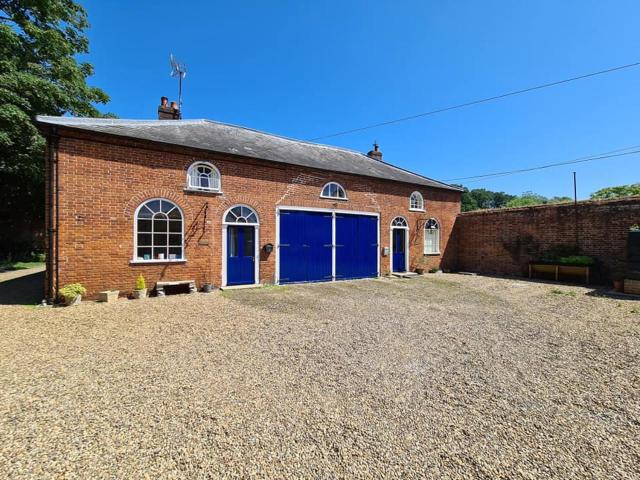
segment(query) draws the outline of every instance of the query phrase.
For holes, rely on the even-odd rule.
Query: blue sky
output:
[[[284,1],[143,1],[83,0],[91,21],[89,59],[97,71],[90,83],[103,88],[112,98],[106,109],[123,118],[154,118],[159,96],[177,97],[177,82],[169,76],[168,55],[172,52],[189,67],[184,89],[184,118],[208,118],[302,139],[307,139],[633,62],[640,60],[639,3],[635,0],[492,1]],[[387,161],[440,180],[551,163],[640,144],[640,67],[486,104],[331,139],[327,143],[366,152],[377,139]],[[469,188],[483,187],[518,194],[529,189],[548,196],[572,194],[572,170],[578,171],[578,197],[585,198],[597,188],[640,181],[640,154],[470,183]]]

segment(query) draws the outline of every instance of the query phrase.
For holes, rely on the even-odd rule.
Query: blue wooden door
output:
[[[227,285],[255,284],[255,234],[254,227],[242,226],[234,226],[227,226]]]
[[[406,237],[407,231],[404,229],[394,228],[392,237],[393,239],[392,251],[393,259],[392,258],[394,272],[406,272]]]
[[[320,212],[292,211],[280,211],[279,267],[279,283],[332,281],[332,217],[330,213]]]
[[[378,219],[372,216],[336,214],[336,279],[349,279],[373,277],[378,276],[378,246],[377,239]]]

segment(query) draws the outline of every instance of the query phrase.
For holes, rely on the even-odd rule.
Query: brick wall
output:
[[[458,216],[454,231],[456,250],[450,249],[459,270],[494,274],[527,275],[528,262],[539,259],[543,253],[556,249],[576,247],[581,254],[594,257],[597,261],[596,280],[603,283],[617,277],[622,277],[626,269],[628,231],[631,225],[640,224],[640,197],[619,200],[579,202],[577,208],[572,204],[550,205],[523,208],[491,210],[463,213]]]
[[[236,204],[246,204],[258,212],[260,223],[260,246],[275,242],[276,206],[297,206],[331,208],[379,213],[381,222],[381,247],[390,246],[389,226],[394,216],[403,215],[410,223],[410,268],[424,259],[425,268],[438,267],[451,259],[448,242],[460,204],[459,192],[291,166],[239,157],[70,131],[61,130],[58,153],[60,198],[59,207],[59,286],[80,281],[91,295],[106,289],[132,290],[136,278],[141,272],[151,287],[159,280],[176,280],[195,279],[199,287],[205,281],[220,285],[222,278],[222,216],[227,209]],[[181,207],[185,216],[185,258],[185,263],[133,264],[134,211],[142,202],[155,197],[167,198]],[[221,172],[222,194],[184,192],[188,165],[197,160],[212,162]],[[441,256],[423,256],[423,224],[429,218],[436,218],[441,224]],[[346,188],[349,200],[345,202],[318,198],[321,188],[327,181],[337,181]],[[261,282],[273,282],[275,273],[275,252],[267,255],[262,249],[259,267]],[[409,195],[416,189],[423,194],[427,209],[425,213],[409,211]],[[389,272],[389,257],[381,257],[382,274]]]

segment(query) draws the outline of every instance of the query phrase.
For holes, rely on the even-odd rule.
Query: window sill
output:
[[[321,199],[332,200],[342,201],[344,202],[348,201],[348,198],[339,198],[324,196],[321,195],[320,197]]]
[[[437,256],[441,255],[441,252],[433,252],[431,253],[425,253],[422,255],[427,256]]]
[[[416,212],[421,212],[423,213],[427,211],[425,209],[409,208],[409,211]]]
[[[187,259],[154,259],[152,260],[131,260],[129,265],[155,264],[167,264],[186,263]]]
[[[224,193],[220,190],[209,190],[205,189],[189,188],[188,187],[183,189],[184,193],[191,194],[212,195],[221,195]]]

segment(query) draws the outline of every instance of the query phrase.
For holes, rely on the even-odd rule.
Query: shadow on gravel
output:
[[[585,295],[596,297],[600,297],[621,300],[631,300],[640,301],[640,295],[636,295],[621,293],[606,287],[597,288],[587,293]]]
[[[40,302],[44,296],[44,288],[45,272],[41,271],[0,282],[0,305],[34,305]]]

